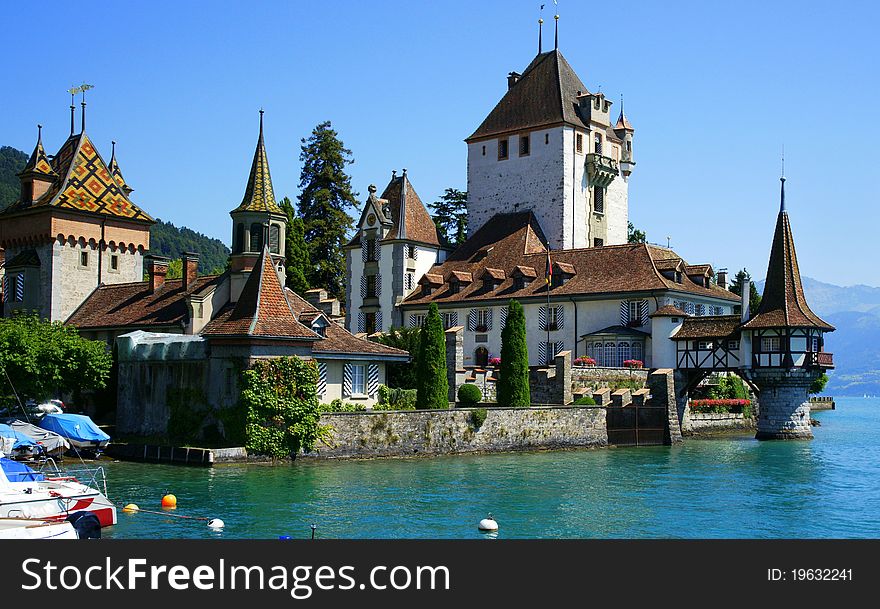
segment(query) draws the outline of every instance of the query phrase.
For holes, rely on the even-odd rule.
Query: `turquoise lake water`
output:
[[[282,535],[306,539],[314,522],[320,538],[482,538],[475,524],[490,511],[500,524],[498,538],[819,538],[880,537],[880,399],[838,399],[837,410],[813,413],[820,422],[813,441],[757,442],[751,435],[708,439],[687,439],[683,445],[671,447],[621,448],[366,461],[300,462],[282,465],[231,465],[208,468],[131,463],[105,463],[111,499],[155,510],[166,490],[178,496],[177,514],[223,518],[227,528],[213,533],[204,523],[148,514],[119,514],[119,525],[103,530],[106,538],[276,538]]]

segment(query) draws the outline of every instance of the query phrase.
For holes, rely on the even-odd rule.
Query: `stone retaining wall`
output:
[[[578,385],[591,385],[605,387],[619,382],[632,380],[643,384],[647,383],[649,370],[645,369],[613,368],[599,367],[589,367],[573,366],[571,372],[571,379],[573,384]]]
[[[735,430],[750,430],[755,429],[755,420],[751,417],[746,417],[741,413],[696,413],[690,412],[683,427],[683,431],[688,435],[695,435],[707,433],[714,433]]]
[[[606,412],[602,407],[554,407],[508,408],[487,408],[485,421],[477,428],[472,408],[448,410],[359,412],[355,413],[326,413],[321,416],[321,423],[332,427],[332,446],[320,446],[308,456],[322,458],[351,457],[390,457],[573,447],[601,447],[607,445]]]

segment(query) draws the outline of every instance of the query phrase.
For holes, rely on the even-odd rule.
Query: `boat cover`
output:
[[[42,473],[37,472],[25,464],[5,458],[0,458],[0,468],[2,468],[3,473],[9,482],[43,481],[45,478]]]
[[[39,421],[39,427],[57,433],[63,437],[85,442],[101,442],[110,440],[110,436],[105,433],[86,415],[66,414],[48,414]]]
[[[24,434],[43,446],[47,452],[52,453],[59,449],[66,450],[70,448],[70,443],[62,436],[54,432],[46,430],[21,420],[15,419],[8,419],[4,422],[9,425],[13,430]]]
[[[37,442],[26,434],[16,430],[9,425],[0,423],[0,436],[5,437],[10,437],[14,439],[13,449],[25,448],[37,445]]]

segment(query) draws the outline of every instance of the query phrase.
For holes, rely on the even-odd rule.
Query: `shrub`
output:
[[[640,360],[630,359],[632,360],[625,360],[623,363],[623,367],[627,368],[640,369],[644,367],[644,363]]]
[[[449,391],[446,362],[446,348],[443,324],[436,303],[431,303],[426,319],[422,327],[419,340],[419,355],[416,363],[417,407],[424,409],[437,409],[448,408],[449,402]]]
[[[479,387],[470,383],[465,383],[459,387],[457,395],[460,402],[470,405],[471,404],[476,404],[482,400],[482,393]]]
[[[499,357],[490,357],[488,360],[488,364],[491,366],[497,367],[501,365],[501,358]]]
[[[408,410],[415,409],[416,401],[416,390],[410,389],[390,388],[384,385],[380,385],[378,389],[378,395],[379,397],[378,404],[373,408],[379,410]]]
[[[690,401],[691,411],[699,413],[717,413],[744,412],[747,407],[751,414],[750,404],[752,403],[747,399],[699,399]]]
[[[480,428],[485,421],[487,416],[487,408],[477,408],[471,411],[471,422],[476,430],[480,429]]]
[[[502,335],[500,381],[498,385],[498,400],[499,405],[511,407],[530,407],[529,372],[525,317],[522,305],[518,301],[511,299],[508,306],[508,316]]]
[[[575,405],[596,405],[595,400],[590,396],[583,396],[574,402]]]
[[[386,363],[386,381],[390,387],[397,387],[407,389],[417,389],[417,374],[420,338],[420,328],[392,328],[389,332],[376,336],[375,341],[388,346],[404,350],[410,353],[410,362],[404,363],[396,363],[390,362]]]
[[[710,387],[708,394],[708,398],[713,399],[738,399],[743,400],[749,397],[748,389],[742,379],[735,375],[718,376],[718,384]]]
[[[596,366],[596,361],[592,358],[584,356],[580,356],[574,360],[574,365],[579,366],[587,366],[592,367]]]

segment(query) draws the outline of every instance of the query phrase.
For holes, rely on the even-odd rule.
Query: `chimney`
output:
[[[181,257],[182,261],[182,284],[184,291],[188,290],[191,287],[198,276],[198,270],[199,254],[192,252],[184,252]]]
[[[509,89],[513,87],[518,81],[522,75],[519,73],[514,71],[509,73],[507,79]]]
[[[741,322],[744,323],[748,320],[750,316],[749,307],[751,284],[747,278],[742,284],[741,307]]]
[[[322,300],[326,300],[328,298],[328,294],[326,290],[322,288],[315,288],[306,291],[305,299],[316,308],[320,308],[320,304]]]
[[[727,270],[719,270],[717,273],[717,285],[721,288],[726,290],[728,289],[727,276]]]
[[[147,267],[148,278],[150,293],[153,293],[164,285],[168,269],[169,258],[156,255],[148,255],[145,259]]]

